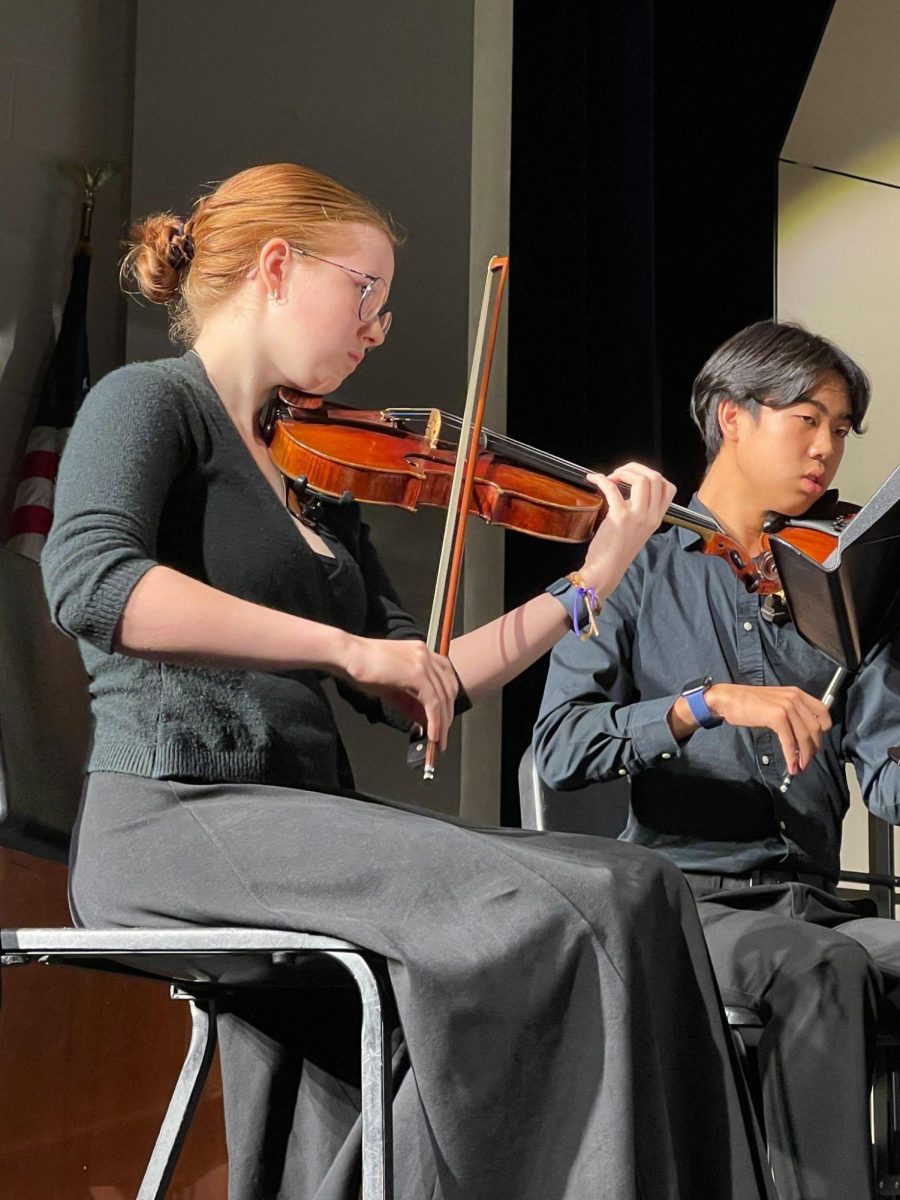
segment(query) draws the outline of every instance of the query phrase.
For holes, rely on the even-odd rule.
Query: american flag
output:
[[[42,385],[34,424],[27,445],[21,480],[16,493],[7,545],[16,551],[35,560],[39,559],[52,522],[55,485],[59,461],[71,425],[90,385],[86,320],[88,285],[91,258],[89,244],[83,239],[74,255],[71,281],[57,341]]]

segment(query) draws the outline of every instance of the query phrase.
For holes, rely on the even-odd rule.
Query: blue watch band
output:
[[[700,727],[706,729],[713,729],[723,724],[723,718],[715,714],[709,707],[705,698],[706,689],[710,686],[712,680],[708,678],[695,685],[689,685],[682,693],[687,702],[694,717]]]

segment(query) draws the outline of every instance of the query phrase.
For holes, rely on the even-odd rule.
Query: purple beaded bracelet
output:
[[[578,572],[572,572],[566,577],[576,590],[572,606],[572,632],[582,640],[586,640],[598,633],[597,619],[602,609],[602,602],[593,587],[587,585]],[[587,620],[582,628],[579,612],[579,602],[583,602],[584,610],[587,615]]]

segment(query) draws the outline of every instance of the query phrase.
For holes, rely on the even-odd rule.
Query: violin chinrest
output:
[[[325,398],[320,395],[309,394],[283,385],[278,387],[277,392],[278,400],[296,409],[320,409],[325,403]]]

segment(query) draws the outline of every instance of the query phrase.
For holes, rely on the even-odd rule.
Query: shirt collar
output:
[[[682,547],[691,548],[704,539],[699,533],[680,526],[675,526],[675,533]],[[694,493],[687,507],[692,510],[714,521],[716,520],[714,515],[699,499],[697,493]]]

